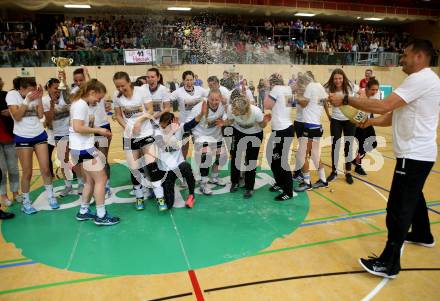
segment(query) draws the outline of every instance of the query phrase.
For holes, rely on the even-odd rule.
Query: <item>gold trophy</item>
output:
[[[54,64],[57,65],[58,69],[58,79],[60,80],[60,84],[58,88],[60,90],[66,90],[67,87],[65,82],[63,76],[60,76],[60,72],[64,72],[64,68],[69,66],[72,65],[73,61],[75,61],[71,58],[59,57],[52,57],[51,59]]]

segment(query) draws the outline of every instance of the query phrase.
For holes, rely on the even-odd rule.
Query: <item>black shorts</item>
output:
[[[294,121],[294,128],[295,134],[297,138],[303,137],[303,134],[305,126],[304,122]]]
[[[102,128],[109,130],[111,132],[112,132],[111,129],[111,128],[110,124],[107,124],[99,127]],[[95,134],[95,136],[103,137],[103,136],[99,134]]]
[[[44,132],[37,136],[32,138],[27,138],[14,135],[14,139],[16,148],[32,148],[37,145],[47,143],[47,141],[48,137],[46,132],[44,130]]]
[[[98,151],[94,146],[93,148],[85,150],[74,150],[72,149],[70,150],[72,158],[74,165],[78,165],[88,160],[93,160],[93,159],[98,157]]]
[[[132,139],[127,138],[123,138],[123,149],[126,150],[139,150],[144,147],[150,144],[153,144],[155,141],[154,137],[150,136],[146,137],[140,138],[130,138]]]
[[[320,138],[323,136],[323,131],[322,127],[320,128],[304,128],[302,137],[304,137],[309,139]]]

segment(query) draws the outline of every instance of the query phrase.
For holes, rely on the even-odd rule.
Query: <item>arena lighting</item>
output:
[[[372,18],[364,18],[364,20],[369,21],[380,21],[384,19],[382,18],[370,17]]]
[[[172,11],[191,11],[192,8],[188,7],[168,7],[167,10]]]
[[[316,15],[317,14],[307,13],[296,13],[295,16],[310,17],[312,17]]]
[[[65,4],[64,7],[67,8],[79,8],[83,9],[87,8],[91,8],[91,6],[90,5],[76,4]]]

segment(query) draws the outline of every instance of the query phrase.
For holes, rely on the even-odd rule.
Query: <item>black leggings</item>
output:
[[[48,148],[49,162],[49,168],[52,178],[54,178],[53,165],[52,155],[53,151],[55,148],[56,147],[50,144],[48,144]]]
[[[273,173],[275,180],[276,185],[282,188],[283,192],[290,196],[294,195],[293,194],[293,189],[292,174],[289,162],[290,147],[293,141],[294,133],[294,126],[290,125],[289,127],[283,130],[277,131],[273,131],[268,144],[269,145],[268,150],[272,149],[272,158],[268,157],[268,162],[271,162],[271,169]],[[269,151],[266,155],[270,155]]]
[[[220,160],[220,153],[222,145],[222,141],[218,141],[220,142],[208,143],[209,142],[197,143],[195,145],[195,149],[200,150],[202,151],[200,155],[200,173],[201,177],[207,177],[209,174],[209,168],[213,166],[214,165],[218,165]],[[209,148],[207,152],[204,151],[205,148]],[[214,160],[212,159],[215,158]]]
[[[188,162],[184,161],[179,165],[177,169],[173,170],[167,171],[165,180],[162,184],[164,192],[165,200],[168,208],[172,208],[174,204],[175,199],[174,190],[175,181],[179,176],[185,179],[188,186],[189,194],[194,195],[195,184],[195,180],[192,171],[191,166]]]
[[[345,169],[350,172],[351,168],[351,162],[354,158],[353,159],[351,155],[350,148],[354,146],[353,142],[356,129],[355,125],[348,120],[342,121],[331,118],[330,124],[330,128],[331,136],[333,137],[332,142],[332,153],[331,151],[332,159],[332,171],[337,171],[338,161],[339,157],[340,143],[336,143],[341,139],[342,131],[344,135],[344,147],[345,165]]]
[[[243,152],[245,152],[245,190],[253,190],[254,188],[256,173],[256,165],[261,144],[263,137],[263,131],[255,134],[246,134],[234,128],[233,142],[231,150],[231,184],[239,184],[241,161]],[[252,143],[254,141],[257,143]]]

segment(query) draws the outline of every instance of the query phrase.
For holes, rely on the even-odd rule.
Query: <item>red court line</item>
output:
[[[202,292],[194,270],[188,270],[188,272],[193,288],[197,301],[204,301],[204,297]]]

